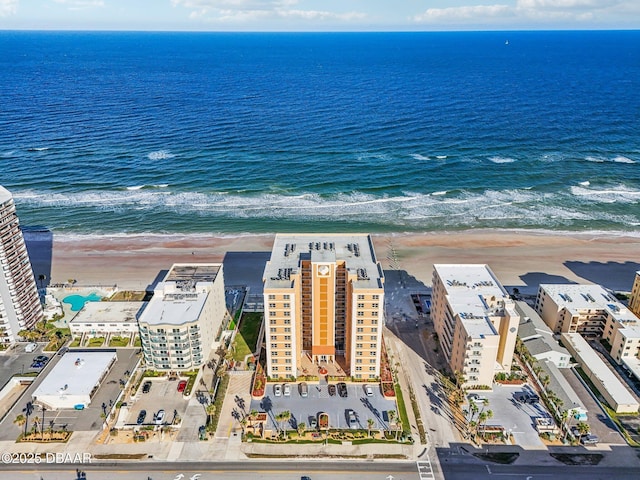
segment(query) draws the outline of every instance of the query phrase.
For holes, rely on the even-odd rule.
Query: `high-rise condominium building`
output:
[[[222,264],[174,264],[162,282],[155,287],[153,297],[139,315],[138,322],[145,362],[151,368],[168,371],[188,370],[203,365],[208,359],[213,343],[227,312],[226,307]]]
[[[629,308],[636,316],[640,317],[640,271],[636,271],[635,278],[633,285],[630,298],[629,299]]]
[[[0,186],[0,343],[10,343],[17,340],[17,335],[20,330],[31,328],[44,317],[30,261],[20,227],[12,195],[4,188]]]
[[[510,372],[520,318],[513,301],[487,265],[462,265],[434,265],[431,314],[442,349],[452,371],[463,375],[467,387],[492,385],[495,373],[501,371]]]
[[[381,266],[377,261],[370,236],[365,234],[297,234],[276,236],[270,260],[266,264],[264,279],[265,330],[267,375],[274,378],[295,377],[306,374],[317,374],[320,368],[361,379],[376,379],[380,374],[380,362],[384,299],[384,276]]]

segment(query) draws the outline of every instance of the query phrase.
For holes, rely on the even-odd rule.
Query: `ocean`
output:
[[[478,229],[509,229],[637,234],[640,224],[640,31],[393,33],[218,33],[4,32],[0,32],[0,183],[13,193],[23,226],[44,226],[61,235],[111,234],[228,234],[309,231],[424,232]]]

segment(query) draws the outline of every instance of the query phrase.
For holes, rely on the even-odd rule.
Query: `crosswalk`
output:
[[[434,480],[435,478],[434,472],[433,472],[430,460],[427,457],[427,460],[421,461],[417,461],[416,463],[419,475],[421,480]]]

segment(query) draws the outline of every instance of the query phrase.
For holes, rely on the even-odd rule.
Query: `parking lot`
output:
[[[276,430],[277,424],[275,417],[283,411],[289,411],[291,415],[288,428],[293,429],[297,428],[298,423],[305,423],[308,429],[311,418],[316,418],[319,413],[323,412],[328,413],[330,428],[349,429],[347,410],[355,411],[357,428],[368,429],[368,419],[372,419],[374,423],[373,429],[389,429],[388,421],[385,420],[388,411],[397,409],[395,401],[386,399],[382,394],[378,384],[366,384],[372,386],[373,396],[366,396],[363,384],[347,384],[348,396],[343,398],[336,392],[335,396],[330,396],[327,384],[308,383],[308,394],[306,398],[300,395],[299,384],[291,383],[291,396],[274,396],[273,383],[268,383],[265,396],[262,400],[252,400],[250,408],[268,413],[270,427]]]
[[[543,444],[535,427],[534,417],[551,417],[542,403],[521,403],[515,399],[522,392],[534,392],[529,385],[518,386],[495,384],[493,391],[477,391],[476,393],[487,398],[488,404],[484,406],[478,402],[478,408],[492,411],[494,416],[485,423],[489,425],[503,426],[507,433],[513,434],[513,443],[524,448],[541,448]],[[468,403],[461,408],[469,410]]]
[[[86,431],[100,429],[103,423],[101,415],[104,411],[108,412],[117,399],[121,392],[120,381],[128,378],[127,371],[132,372],[139,360],[136,354],[136,349],[117,349],[118,360],[91,399],[91,404],[83,410],[63,409],[45,411],[45,424],[57,429],[64,426],[71,431]],[[61,357],[54,353],[45,353],[49,358],[48,363],[42,368],[42,372],[28,388],[8,413],[0,427],[0,440],[15,440],[20,432],[20,428],[13,421],[23,410],[32,397],[31,396],[46,375],[50,372]],[[21,370],[23,362],[30,366],[34,357],[42,354],[41,347],[37,350],[28,354],[19,353],[11,363],[7,354],[3,357],[4,368],[8,368],[7,364],[12,365],[14,369]],[[36,405],[30,418],[42,417],[43,413],[41,407]],[[76,355],[79,350],[71,350],[64,355]]]
[[[172,381],[165,377],[151,378],[147,377],[143,381],[133,399],[128,399],[127,404],[128,414],[126,418],[125,424],[130,425],[154,425],[154,415],[160,410],[165,410],[165,417],[162,424],[172,424],[176,415],[183,418],[188,402],[178,390],[178,386],[182,378]],[[146,410],[146,415],[144,421],[139,424],[137,420],[139,415],[142,410]],[[143,384],[148,381],[151,382],[151,387],[148,393],[143,393]]]

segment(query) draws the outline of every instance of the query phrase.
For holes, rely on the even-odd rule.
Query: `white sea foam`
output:
[[[623,163],[633,164],[637,163],[633,160],[627,157],[623,156],[617,156],[613,158],[612,161],[618,163]]]
[[[411,154],[411,157],[415,159],[415,160],[426,161],[430,160],[430,157],[421,155],[422,154]]]
[[[149,160],[161,160],[170,159],[175,157],[175,154],[170,153],[168,150],[157,150],[159,151],[154,151],[148,154],[147,156]]]
[[[582,181],[584,182],[579,182],[579,185],[584,186],[590,186],[590,181]]]
[[[490,161],[497,164],[512,163],[516,161],[514,158],[497,156],[494,156],[489,158]]]
[[[590,162],[601,163],[603,163],[607,160],[601,157],[588,156],[584,159]]]
[[[15,150],[10,150],[12,151],[8,151],[1,154],[2,157],[8,157],[12,156],[15,152]]]
[[[627,226],[640,220],[640,216],[631,214],[612,214],[609,209],[591,208],[592,203],[638,203],[640,191],[624,187],[597,189],[577,185],[558,192],[545,192],[523,189],[499,190],[457,190],[428,193],[416,192],[403,192],[396,195],[382,196],[357,191],[324,195],[308,192],[291,195],[275,192],[250,194],[211,192],[179,192],[149,188],[71,193],[22,191],[14,193],[14,197],[25,205],[36,207],[81,207],[110,212],[147,211],[157,215],[167,212],[213,218],[232,218],[252,220],[258,222],[262,219],[289,220],[320,220],[334,223],[355,218],[359,221],[401,227],[432,229],[461,228],[473,228],[480,225],[534,228],[538,226],[552,229],[572,226],[576,222],[603,221]]]
[[[447,155],[437,155],[436,158],[439,159],[446,159],[447,157]]]
[[[141,185],[137,186],[132,186],[126,187],[127,190],[131,190],[132,191],[136,190],[140,190],[146,186],[144,185]]]
[[[28,151],[35,151],[39,152],[41,151],[45,151],[49,149],[49,147],[31,147],[33,148],[29,148]]]

